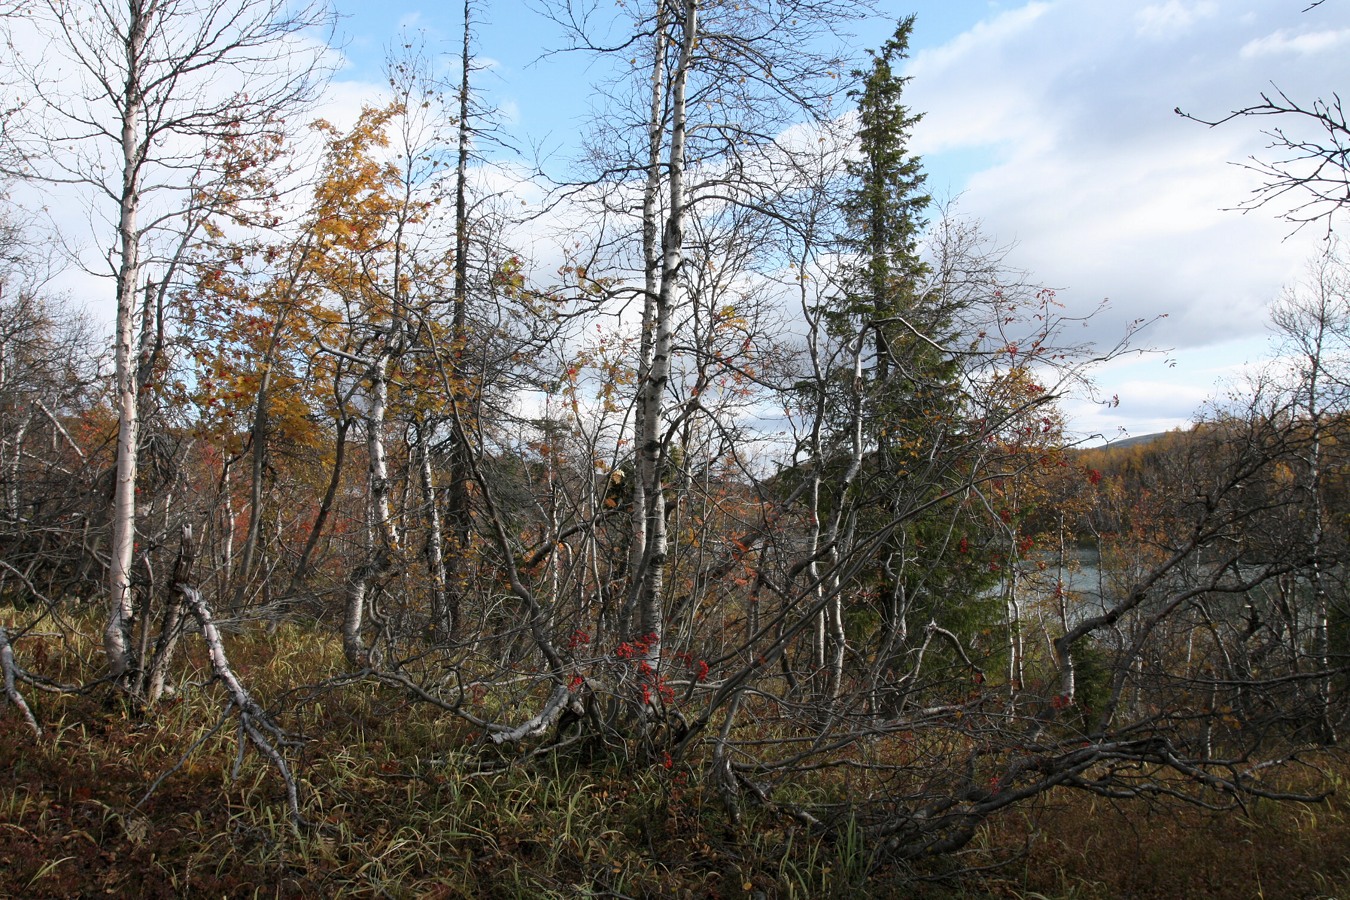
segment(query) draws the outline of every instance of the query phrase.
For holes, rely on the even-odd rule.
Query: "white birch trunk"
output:
[[[31,407],[14,433],[12,444],[12,453],[5,461],[6,483],[6,503],[8,517],[16,523],[20,517],[19,469],[23,453],[23,443],[33,419],[33,408]],[[9,442],[2,442],[0,448],[2,448]]]
[[[119,265],[116,292],[117,317],[114,352],[116,404],[118,419],[115,484],[111,520],[112,531],[109,578],[109,612],[104,634],[104,645],[110,674],[116,682],[122,682],[131,664],[129,628],[133,617],[131,576],[135,539],[137,456],[139,435],[137,361],[136,295],[141,269],[138,215],[141,199],[140,175],[144,149],[141,142],[143,54],[150,25],[145,9],[135,2],[130,5],[126,47],[126,85],[121,99],[120,148],[122,155],[122,183],[119,201],[118,241]]]
[[[232,496],[231,461],[223,446],[221,452],[224,467],[222,477],[222,500],[221,557],[218,572],[218,595],[224,596],[233,571],[235,519]]]
[[[1324,539],[1325,512],[1320,489],[1323,411],[1319,401],[1320,381],[1328,322],[1328,299],[1324,282],[1320,287],[1321,291],[1314,344],[1309,356],[1307,411],[1312,430],[1308,466],[1308,487],[1313,507],[1313,516],[1311,589],[1313,597],[1313,663],[1320,673],[1330,672],[1329,645],[1329,607],[1320,558]],[[1331,675],[1322,675],[1316,680],[1317,712],[1323,740],[1329,744],[1335,743],[1337,738],[1335,725],[1331,713]]]
[[[671,82],[671,105],[672,127],[668,161],[669,206],[662,240],[663,250],[661,279],[656,312],[656,329],[650,373],[643,385],[642,408],[644,434],[641,439],[639,480],[651,491],[648,500],[646,569],[639,610],[641,634],[649,638],[646,663],[659,672],[664,628],[663,605],[667,543],[664,496],[661,468],[664,431],[662,418],[664,395],[670,373],[679,272],[683,259],[684,190],[686,119],[686,84],[698,35],[698,0],[684,0],[683,9],[684,18],[679,61]]]
[[[662,264],[658,218],[661,187],[661,160],[666,82],[665,57],[667,50],[668,7],[663,3],[659,8],[654,39],[649,118],[647,174],[642,207],[644,268],[644,288],[637,384],[644,387],[651,375],[655,323]],[[647,561],[647,483],[643,473],[642,458],[645,436],[648,430],[646,404],[640,396],[634,411],[634,440],[635,460],[632,495],[628,568],[630,586],[619,626],[621,633],[626,634],[632,630],[631,611],[643,588]]]
[[[18,709],[30,728],[39,738],[43,732],[24,697],[17,687],[16,678],[18,670],[6,628],[0,624],[0,674],[2,672],[5,695]]]
[[[445,633],[454,634],[456,623],[448,619],[447,600],[447,575],[443,551],[443,531],[439,507],[437,501],[434,477],[430,457],[430,447],[424,431],[418,428],[418,448],[423,503],[427,518],[427,532],[425,548],[425,556],[431,582],[431,612],[434,631],[438,634]]]
[[[831,547],[829,555],[831,567],[837,569],[840,556],[840,541],[847,494],[861,469],[864,455],[862,403],[862,358],[865,334],[858,337],[853,359],[853,411],[850,463],[838,490],[839,500],[826,535],[827,541]],[[830,668],[827,686],[827,695],[834,700],[842,684],[843,664],[847,648],[846,635],[843,628],[842,593],[837,574],[832,574],[829,587],[832,597],[827,607],[820,611],[833,646],[829,661]]]
[[[390,514],[388,466],[384,435],[388,398],[387,352],[382,352],[370,365],[368,372],[370,383],[369,407],[365,419],[368,460],[368,520],[365,543],[366,560],[354,568],[348,579],[346,605],[343,627],[343,646],[345,655],[351,665],[362,668],[372,664],[371,653],[361,633],[367,609],[367,594],[370,582],[389,568],[397,543]]]

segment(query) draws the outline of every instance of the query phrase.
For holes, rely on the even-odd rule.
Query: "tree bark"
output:
[[[460,82],[458,93],[457,159],[455,181],[455,239],[454,276],[451,339],[451,401],[460,412],[460,421],[477,422],[477,390],[470,390],[467,364],[468,254],[469,235],[467,174],[472,134],[470,101],[471,47],[471,0],[464,0]],[[461,613],[462,575],[471,541],[470,467],[467,429],[455,431],[449,449],[449,470],[446,515],[449,532],[449,560],[437,563],[443,573],[456,572],[456,585],[450,586],[448,577],[442,587],[449,636],[459,633]]]
[[[419,424],[417,428],[417,449],[422,497],[427,531],[425,539],[424,552],[430,580],[432,629],[436,634],[457,635],[459,628],[456,606],[447,603],[447,571],[443,551],[444,537],[437,497],[429,443],[426,432],[426,426]]]

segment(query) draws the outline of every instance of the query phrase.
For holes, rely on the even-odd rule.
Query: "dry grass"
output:
[[[1316,806],[1263,803],[1237,814],[1110,803],[1079,795],[1057,793],[991,823],[979,836],[982,864],[999,848],[1026,848],[1012,862],[987,874],[940,882],[910,880],[933,872],[867,871],[867,850],[851,831],[831,840],[752,808],[742,826],[733,830],[700,782],[701,761],[672,769],[613,758],[546,757],[487,775],[473,774],[484,760],[502,760],[463,724],[386,687],[363,682],[318,694],[292,692],[292,685],[317,682],[344,670],[335,640],[291,625],[274,633],[230,637],[232,659],[253,690],[305,744],[294,754],[312,830],[292,832],[276,773],[250,750],[235,773],[239,742],[229,722],[216,730],[225,702],[196,646],[187,655],[183,688],[173,701],[144,717],[108,695],[30,697],[48,735],[35,740],[12,709],[0,714],[0,896],[425,897],[750,896],[805,898],[866,896],[1001,897],[1350,897],[1350,817],[1340,797]],[[43,645],[44,669],[72,681],[90,677],[98,660],[92,627],[85,638]],[[149,784],[182,761],[141,808],[135,807]]]
[[[1350,804],[1339,793],[1320,805],[1258,801],[1244,811],[1214,812],[1191,807],[1126,804],[1066,792],[1049,795],[1028,808],[992,823],[980,837],[986,846],[1029,846],[1029,851],[1005,870],[985,880],[982,888],[992,896],[1075,898],[1330,898],[1350,896]]]

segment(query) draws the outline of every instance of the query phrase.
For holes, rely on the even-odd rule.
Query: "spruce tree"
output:
[[[871,69],[853,73],[862,83],[851,95],[857,102],[859,156],[849,162],[846,169],[853,183],[842,206],[850,231],[844,241],[858,258],[845,306],[855,325],[872,323],[875,340],[875,383],[886,384],[896,366],[899,344],[904,341],[902,324],[891,320],[914,313],[920,285],[928,271],[918,254],[918,237],[927,222],[922,217],[932,198],[922,190],[926,179],[919,158],[908,153],[909,133],[922,117],[912,113],[901,102],[904,88],[910,79],[897,73],[898,65],[905,59],[914,21],[913,14],[899,21],[896,31],[879,52],[873,52]]]
[[[977,629],[987,611],[977,599],[989,581],[986,553],[987,537],[968,511],[932,501],[964,477],[951,451],[965,436],[957,357],[941,349],[954,343],[954,311],[921,257],[919,247],[929,201],[920,159],[908,151],[911,129],[922,119],[903,105],[903,90],[910,79],[900,74],[915,20],[911,15],[899,21],[895,33],[871,59],[870,68],[854,73],[860,85],[852,94],[857,104],[858,153],[848,165],[850,184],[841,207],[848,230],[841,243],[853,259],[834,320],[839,339],[852,343],[862,339],[866,358],[861,382],[851,389],[861,392],[862,431],[868,451],[854,499],[865,531],[890,534],[877,544],[867,580],[877,602],[876,675],[900,668],[908,640],[922,639],[923,628],[930,620],[961,634]]]

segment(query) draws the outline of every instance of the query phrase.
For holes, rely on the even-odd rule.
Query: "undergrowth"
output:
[[[887,897],[1329,897],[1350,895],[1350,821],[1339,795],[1320,805],[1261,803],[1223,815],[1172,806],[1117,805],[1077,794],[1052,793],[984,827],[972,854],[906,870],[874,867],[860,830],[847,825],[830,837],[754,806],[734,828],[702,778],[705,760],[694,754],[673,765],[641,763],[606,751],[520,757],[490,746],[471,727],[392,688],[365,681],[320,690],[296,690],[344,672],[337,641],[300,625],[230,637],[231,659],[254,693],[302,743],[293,755],[309,828],[293,830],[274,769],[240,742],[201,648],[191,641],[175,697],[145,715],[108,692],[70,695],[31,693],[29,699],[47,734],[35,739],[11,708],[0,715],[0,896],[273,897]],[[79,638],[25,640],[24,651],[70,682],[97,678],[96,629]],[[977,871],[995,858],[1002,866]]]

